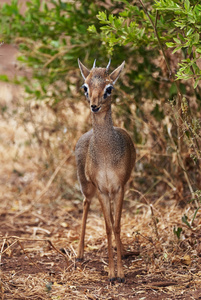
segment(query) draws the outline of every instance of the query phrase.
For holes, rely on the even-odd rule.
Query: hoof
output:
[[[116,279],[117,278],[113,277],[108,279],[111,284],[114,284]]]
[[[82,262],[83,260],[83,258],[78,258],[77,256],[76,261],[77,262]]]
[[[121,278],[122,277],[117,277],[117,282],[120,283],[125,283],[125,277]]]

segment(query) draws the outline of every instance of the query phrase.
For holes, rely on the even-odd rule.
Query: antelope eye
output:
[[[88,88],[87,84],[83,84],[81,88],[85,89],[84,90],[85,95],[88,99]]]
[[[111,86],[110,86],[106,88],[106,93],[110,95],[112,91],[113,87]]]
[[[83,85],[82,87],[82,89],[83,87],[85,94],[88,90],[87,86]]]
[[[105,100],[107,97],[108,96],[110,96],[112,91],[112,89],[114,89],[112,85],[108,86],[105,90],[105,92],[103,96]]]

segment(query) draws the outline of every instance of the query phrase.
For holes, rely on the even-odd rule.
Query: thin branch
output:
[[[161,50],[166,63],[167,68],[169,73],[169,76],[172,77],[172,73],[171,68],[168,61],[165,53],[157,31],[157,23],[158,11],[156,12],[155,25],[153,22],[145,6],[144,7],[144,3],[140,0],[139,1],[142,6],[145,13],[150,21],[151,24],[154,30],[155,35],[157,39],[159,46]]]
[[[42,268],[37,265],[31,258],[28,253],[25,249],[20,241],[21,240],[17,240],[17,242],[21,248],[23,252],[28,258],[31,262],[33,264],[41,271],[39,272],[43,271]]]
[[[36,202],[40,200],[48,190],[52,183],[55,178],[62,167],[66,162],[72,155],[72,153],[71,153],[67,155],[66,155],[61,162],[57,167],[52,175],[49,180],[46,186],[43,190],[39,196],[36,200]]]
[[[153,207],[153,206],[154,205],[150,204],[151,213],[154,226],[156,236],[158,241],[159,241],[159,235],[157,225],[157,220],[154,214]]]
[[[178,115],[178,119],[176,120],[177,124],[177,135],[178,147],[178,151],[180,158],[180,163],[181,161],[181,157],[183,140],[182,131],[181,129],[182,125],[182,112],[181,108],[182,100],[182,93],[180,89],[179,82],[175,78],[174,74],[173,74],[169,63],[162,44],[157,30],[157,26],[158,10],[156,13],[155,23],[154,24],[152,20],[149,13],[146,8],[142,0],[139,0],[140,4],[142,5],[143,9],[149,20],[152,26],[157,40],[160,48],[162,52],[170,77],[172,77],[177,89],[177,103],[176,103]],[[190,183],[190,182],[189,178],[185,169],[183,169],[184,171],[184,175],[190,190],[190,191],[193,197],[194,196],[194,192]],[[182,160],[182,165],[184,166],[183,162]]]
[[[68,267],[69,263],[67,258],[67,255],[63,253],[63,252],[56,248],[52,242],[53,241],[47,240],[47,241],[52,248],[57,252],[64,257]]]

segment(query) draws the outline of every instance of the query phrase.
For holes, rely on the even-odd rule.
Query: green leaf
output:
[[[183,46],[178,46],[180,47],[176,47],[172,52],[173,54],[181,49]]]
[[[0,75],[0,80],[6,82],[10,81],[9,80],[7,75]]]
[[[105,23],[107,21],[107,17],[105,12],[99,12],[97,16],[97,17],[100,21]]]
[[[190,4],[189,0],[185,0],[184,5],[185,8],[188,13],[190,9]]]
[[[112,14],[110,15],[109,16],[109,20],[110,24],[114,24],[113,23],[115,19],[115,18]]]
[[[184,214],[184,216],[182,218],[182,222],[185,223],[191,230],[191,226],[188,221],[188,217]]]
[[[173,38],[173,39],[177,44],[181,44],[181,41],[177,38]]]
[[[200,80],[198,78],[197,80],[195,80],[194,84],[194,88],[195,90]]]
[[[197,213],[200,208],[199,206],[195,211],[194,215],[193,216],[193,220],[192,218],[191,225],[193,223],[196,217]]]
[[[173,231],[175,235],[176,235],[178,239],[180,239],[181,231],[182,233],[182,228],[180,227],[177,228],[177,230],[175,226],[173,230]]]
[[[88,31],[92,33],[97,33],[97,31],[95,25],[92,25],[88,27]]]
[[[175,43],[171,42],[166,42],[167,47],[171,48],[174,47],[175,47]]]
[[[189,46],[187,51],[188,53],[189,56],[192,52],[192,46]]]
[[[180,33],[178,35],[180,39],[180,40],[184,42],[185,40],[184,36]]]
[[[194,43],[199,43],[200,35],[199,33],[195,33],[194,37],[193,41],[194,39]]]

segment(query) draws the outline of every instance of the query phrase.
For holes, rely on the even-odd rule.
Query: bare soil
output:
[[[169,249],[165,247],[164,234],[158,242],[152,233],[153,238],[144,234],[130,232],[135,226],[132,220],[132,215],[125,212],[127,220],[123,220],[122,237],[128,254],[124,261],[124,267],[126,275],[126,283],[111,285],[107,279],[107,247],[102,218],[96,209],[90,214],[86,239],[86,250],[84,262],[76,263],[75,258],[80,226],[81,213],[76,205],[69,208],[66,203],[62,202],[57,205],[52,205],[48,208],[42,205],[38,208],[29,206],[23,210],[17,212],[1,211],[0,223],[1,227],[1,289],[2,299],[201,299],[200,277],[201,275],[200,258],[190,246],[190,240],[185,239],[186,244],[176,243],[173,248],[170,244]],[[126,237],[127,233],[132,233],[130,238]],[[127,231],[130,224],[131,230]]]
[[[182,216],[187,215],[189,221],[193,218],[196,208],[189,205],[181,209],[174,198],[167,204],[160,194],[154,203],[148,197],[146,202],[139,195],[132,199],[130,192],[126,194],[122,220],[122,240],[128,255],[123,261],[126,280],[124,284],[120,283],[110,284],[107,278],[108,259],[107,254],[107,244],[103,219],[98,202],[95,198],[90,211],[87,226],[85,256],[84,261],[79,263],[75,261],[80,229],[82,210],[82,202],[76,178],[76,172],[73,153],[73,148],[77,138],[66,141],[70,148],[53,148],[47,143],[48,151],[43,150],[45,146],[35,142],[30,142],[30,137],[34,140],[33,132],[47,119],[45,106],[41,104],[39,108],[24,101],[22,92],[19,88],[8,83],[1,83],[0,90],[0,195],[0,291],[1,299],[92,299],[190,299],[201,299],[201,248],[200,243],[201,231],[200,210],[197,214],[195,219],[190,228],[181,221]],[[12,75],[15,70],[15,51],[7,45],[3,54],[7,53],[7,58],[0,70],[2,74],[6,73]],[[51,172],[45,169],[46,163],[50,161],[49,151],[53,157]],[[173,232],[174,229],[183,228],[179,240]],[[43,118],[35,123],[34,114]],[[47,139],[55,142],[56,138],[49,135]],[[63,139],[56,140],[59,145],[63,144]],[[29,113],[30,105],[33,113]]]

